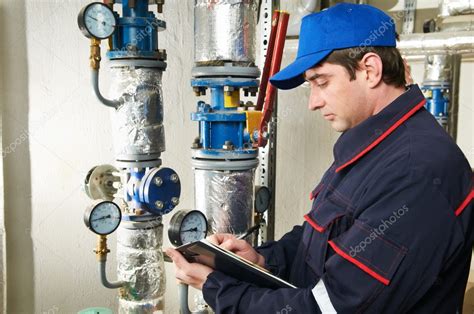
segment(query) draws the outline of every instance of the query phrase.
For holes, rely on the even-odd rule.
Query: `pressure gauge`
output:
[[[269,207],[271,199],[271,193],[269,189],[267,187],[263,186],[259,186],[256,190],[255,195],[255,210],[260,214],[265,212]]]
[[[88,5],[81,10],[78,16],[78,24],[80,29],[86,37],[91,38],[101,39],[105,39],[111,36],[114,32],[117,24],[117,20],[115,15],[112,9],[105,4],[99,2],[95,2]]]
[[[99,201],[99,202],[89,207],[86,211],[84,217],[84,221],[87,227],[95,233],[99,235],[106,235],[110,234],[116,230],[120,223],[121,219],[121,211],[118,205],[113,202],[109,201]]]
[[[168,231],[168,235],[171,243],[176,246],[179,246],[187,243],[199,241],[207,236],[208,228],[207,220],[205,216],[201,211],[195,210],[187,211],[181,210],[176,212],[171,219],[170,224]]]

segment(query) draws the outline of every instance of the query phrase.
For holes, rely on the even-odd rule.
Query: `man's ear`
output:
[[[378,86],[382,82],[383,72],[383,64],[380,56],[375,53],[370,52],[365,54],[359,64],[369,88],[374,88]]]

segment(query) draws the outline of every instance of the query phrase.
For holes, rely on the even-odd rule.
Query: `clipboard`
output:
[[[241,281],[251,283],[258,287],[275,289],[282,288],[297,288],[297,287],[272,274],[267,270],[243,258],[228,250],[221,248],[205,239],[186,244],[176,248],[189,262],[195,262],[203,264]]]

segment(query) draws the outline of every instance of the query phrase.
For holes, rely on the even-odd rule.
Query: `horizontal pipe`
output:
[[[440,16],[444,17],[460,15],[465,14],[473,14],[474,12],[474,0],[442,0],[440,6]]]
[[[444,53],[460,54],[461,55],[474,53],[474,31],[466,31],[462,32],[440,32],[421,34],[416,34],[400,35],[400,41],[397,45],[397,47],[403,55],[441,54]]]

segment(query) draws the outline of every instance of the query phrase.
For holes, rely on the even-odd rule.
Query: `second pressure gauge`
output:
[[[195,210],[189,211],[181,210],[175,213],[171,219],[170,224],[168,231],[168,235],[171,243],[176,246],[179,246],[184,244],[201,240],[207,236],[208,229],[207,220],[205,216],[201,211]]]
[[[112,9],[105,4],[99,2],[95,2],[88,5],[81,10],[78,16],[78,23],[79,27],[85,36],[89,38],[105,39],[111,36],[114,32],[117,24],[117,20],[115,15]]]
[[[120,223],[121,219],[121,211],[118,205],[113,202],[109,201],[100,201],[87,209],[84,216],[84,221],[87,227],[95,233],[99,235],[106,235],[110,234],[116,230]]]

